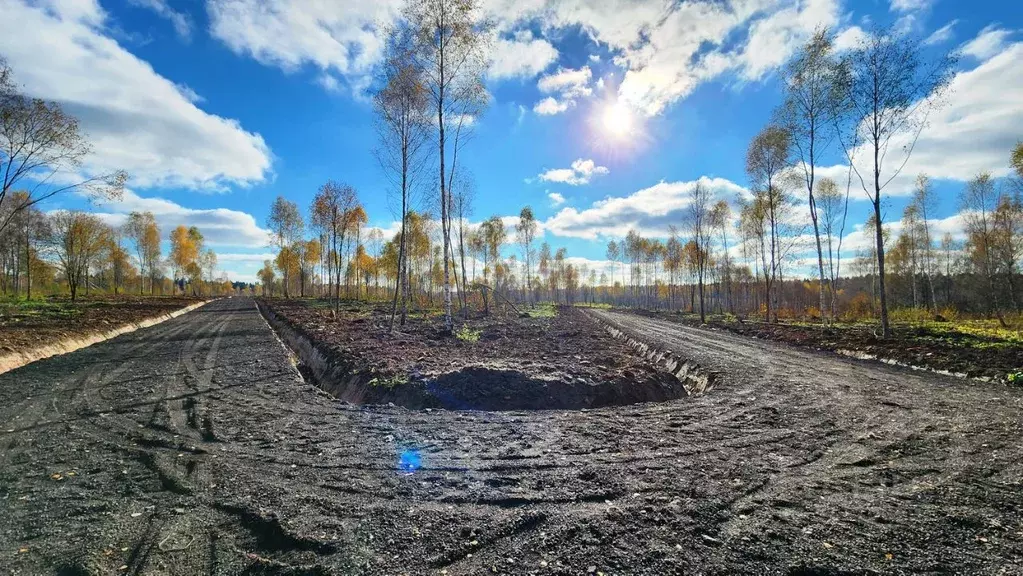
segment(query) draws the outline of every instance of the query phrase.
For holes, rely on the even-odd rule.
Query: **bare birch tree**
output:
[[[787,199],[782,188],[783,184],[782,173],[787,167],[791,151],[791,135],[782,127],[775,125],[768,125],[752,141],[747,151],[746,170],[755,189],[753,205],[746,216],[750,223],[759,223],[752,229],[762,233],[766,222],[769,238],[767,243],[760,234],[766,289],[767,321],[776,320],[777,309],[777,292],[774,288],[781,264],[782,247],[779,230],[780,226],[781,210]],[[767,253],[770,256],[768,267]],[[769,246],[769,252],[765,249]]]
[[[92,197],[112,199],[120,198],[127,175],[121,171],[83,178],[79,176],[83,161],[92,152],[92,147],[80,129],[78,119],[64,112],[59,104],[25,96],[18,89],[11,69],[4,59],[0,57],[0,204],[11,204],[4,201],[16,187],[21,187],[25,193],[17,205],[8,205],[0,221],[0,233],[6,228],[17,214],[46,199],[69,191],[81,191]]]
[[[815,238],[819,279],[819,307],[823,320],[825,307],[825,283],[824,262],[817,199],[815,195],[816,166],[835,138],[835,117],[839,108],[835,103],[841,101],[839,91],[844,83],[838,81],[840,77],[840,68],[833,54],[832,38],[826,29],[819,29],[813,36],[787,68],[787,86],[785,100],[778,112],[779,122],[790,135],[797,167],[801,172],[808,199],[808,206]]]
[[[885,274],[882,202],[885,190],[906,166],[921,132],[926,125],[928,114],[939,104],[951,81],[955,59],[951,54],[932,60],[924,60],[921,41],[885,29],[876,28],[866,35],[843,63],[841,81],[844,98],[842,105],[846,121],[844,146],[851,165],[873,207],[880,306],[881,335],[887,339],[891,334],[885,285]],[[854,148],[861,142],[870,158],[868,166],[862,168],[851,160]]]
[[[382,72],[383,86],[374,99],[380,145],[377,150],[377,157],[400,197],[400,232],[398,252],[398,265],[389,326],[392,331],[400,300],[400,324],[404,325],[407,315],[408,300],[411,296],[408,283],[409,274],[407,233],[409,212],[412,208],[412,195],[425,159],[424,152],[430,129],[428,92],[424,82],[424,73],[414,56],[416,38],[412,29],[400,25],[390,31]]]
[[[415,34],[416,48],[413,54],[417,67],[423,71],[424,84],[435,116],[434,125],[436,129],[439,173],[439,203],[441,210],[443,253],[443,280],[445,328],[450,333],[453,329],[451,290],[451,221],[448,212],[451,204],[449,198],[451,179],[456,166],[457,155],[462,129],[471,123],[486,102],[487,95],[483,80],[488,64],[487,46],[491,25],[482,18],[480,1],[476,0],[408,0],[404,12],[405,18]],[[456,132],[450,160],[447,155],[449,148],[447,132],[450,127]]]
[[[701,323],[706,323],[705,302],[705,277],[710,248],[710,241],[712,230],[711,200],[709,190],[703,183],[698,181],[692,189],[687,210],[687,223],[692,240],[696,246],[696,269],[699,298],[699,306]]]

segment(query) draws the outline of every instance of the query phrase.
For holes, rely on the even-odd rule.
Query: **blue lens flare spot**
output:
[[[409,475],[415,473],[422,465],[421,457],[418,451],[410,449],[402,451],[399,456],[398,465],[400,472]]]

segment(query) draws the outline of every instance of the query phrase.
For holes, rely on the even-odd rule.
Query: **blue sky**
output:
[[[1010,148],[1023,134],[1023,13],[1011,1],[901,0],[691,0],[683,1],[489,0],[483,4],[497,25],[493,66],[486,82],[493,99],[466,149],[464,166],[473,174],[477,189],[474,222],[492,215],[512,216],[529,203],[543,224],[545,240],[579,258],[602,261],[606,242],[632,228],[648,235],[665,235],[667,223],[680,222],[686,191],[702,177],[720,197],[733,198],[748,184],[743,170],[746,145],[781,99],[777,72],[816,26],[825,25],[839,33],[839,45],[852,45],[861,30],[887,23],[927,41],[929,51],[962,49],[960,71],[944,109],[933,115],[905,171],[890,187],[889,217],[897,219],[916,173],[927,172],[937,180],[939,229],[958,231],[956,197],[964,182],[983,170],[1005,176]],[[0,0],[7,25],[0,47],[28,94],[58,101],[80,117],[96,148],[83,169],[94,174],[124,168],[132,175],[124,200],[93,208],[115,224],[131,209],[153,210],[166,232],[179,223],[199,225],[220,255],[221,267],[233,279],[252,280],[268,250],[263,226],[272,199],[282,194],[306,209],[318,186],[330,178],[355,185],[374,225],[391,229],[394,220],[386,177],[372,153],[377,141],[368,90],[379,59],[381,26],[396,17],[402,0],[314,2],[295,0]],[[612,105],[625,112],[632,124],[621,135],[604,128],[603,117]],[[854,189],[850,217],[858,225],[869,207],[864,192]],[[825,173],[845,176],[838,149],[821,165]],[[85,199],[66,196],[46,208],[86,207]],[[865,243],[853,229],[847,247]]]

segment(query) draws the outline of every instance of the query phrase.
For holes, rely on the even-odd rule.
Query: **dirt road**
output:
[[[1023,393],[805,352],[618,314],[599,313],[627,331],[721,372],[716,388],[701,398],[589,411],[451,412],[348,406],[304,383],[249,299],[220,300],[166,323],[0,376],[0,573],[37,574],[666,574],[1023,573],[1023,450],[1020,445]]]

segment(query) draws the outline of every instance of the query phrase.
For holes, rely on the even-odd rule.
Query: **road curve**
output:
[[[1023,554],[1023,455],[1020,448],[1020,392],[843,359],[615,313],[599,313],[628,331],[723,373],[712,392],[690,400],[588,411],[486,412],[411,411],[398,407],[345,405],[303,382],[288,355],[248,299],[226,299],[156,326],[0,375],[0,569],[13,574],[588,574],[827,574],[875,572],[1019,573]],[[419,460],[422,466],[410,474],[399,463]]]

